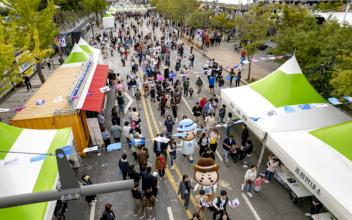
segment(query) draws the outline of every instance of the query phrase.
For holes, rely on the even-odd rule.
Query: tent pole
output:
[[[266,131],[264,134],[264,136],[262,140],[262,146],[260,156],[258,160],[257,167],[257,171],[259,171],[261,163],[262,163],[263,158],[266,146],[266,142],[268,134]]]

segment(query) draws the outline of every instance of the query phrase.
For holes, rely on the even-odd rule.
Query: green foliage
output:
[[[337,1],[321,2],[317,5],[317,9],[318,9],[322,11],[341,11],[343,8],[344,2],[343,0],[339,0]]]
[[[78,9],[79,9],[80,3],[83,0],[54,0],[55,4],[60,6],[62,11],[74,11]]]
[[[103,0],[83,0],[79,3],[80,5],[88,15],[94,13],[96,18],[96,22],[99,27],[100,22],[99,13],[103,12],[107,7],[108,5],[108,3]]]
[[[207,27],[211,24],[211,20],[210,17],[212,17],[214,13],[208,10],[207,11],[201,10],[196,10],[196,11],[190,14],[186,19],[186,25],[193,28],[203,28]]]
[[[352,96],[352,53],[348,51],[343,51],[343,54],[338,56],[337,59],[338,65],[334,68],[330,82],[333,88],[333,90],[332,94],[338,97],[341,97],[346,95],[348,96]]]
[[[230,19],[229,15],[225,13],[221,13],[221,14],[214,15],[211,20],[212,27],[216,29],[222,30],[226,30],[230,29],[234,27],[234,23],[233,19]]]

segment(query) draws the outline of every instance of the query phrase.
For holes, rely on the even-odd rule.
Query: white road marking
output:
[[[124,110],[125,115],[126,114],[128,110],[128,108],[132,105],[133,101],[133,99],[129,96],[127,92],[124,93],[125,95],[129,100],[129,101]]]
[[[249,200],[247,196],[243,193],[242,192],[242,196],[244,200],[248,206],[250,210],[254,216],[256,220],[261,220],[261,218],[257,212],[254,208],[252,204]]]
[[[216,153],[216,154],[219,158],[221,162],[223,162],[223,158],[222,157],[218,151],[217,149],[215,153]]]
[[[169,220],[174,220],[173,211],[172,213],[172,208],[171,207],[167,207],[168,214],[169,216]]]
[[[95,214],[95,210],[96,202],[92,202],[91,204],[90,217],[89,219],[92,220],[94,220]]]
[[[188,103],[184,97],[183,95],[182,98],[182,99],[186,105],[186,106],[191,113],[193,113],[191,108]]]

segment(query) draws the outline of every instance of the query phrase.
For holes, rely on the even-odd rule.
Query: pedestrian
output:
[[[134,164],[130,164],[129,166],[128,175],[129,178],[134,180],[135,184],[136,182],[139,183],[140,179],[140,174],[134,169],[135,165]]]
[[[257,172],[256,167],[257,169],[256,165],[252,165],[246,172],[244,178],[244,182],[242,186],[241,187],[245,190],[249,197],[252,197],[251,191],[252,191],[254,186],[254,182],[257,176]]]
[[[113,120],[112,124],[114,124],[111,127],[111,135],[113,138],[115,142],[115,143],[119,143],[121,140],[122,133],[122,129],[120,125],[118,125],[116,120]]]
[[[151,101],[155,102],[156,98],[156,91],[154,86],[152,86],[150,90],[150,95]]]
[[[165,102],[162,100],[160,100],[159,105],[160,111],[160,115],[161,117],[165,117],[166,110],[165,107],[166,109]]]
[[[228,213],[227,212],[226,210],[229,199],[225,190],[221,190],[220,194],[221,195],[214,199],[212,203],[215,210],[214,209],[213,216],[213,220],[217,220],[216,218],[219,214],[221,217],[224,213]]]
[[[204,131],[199,139],[198,143],[199,149],[199,155],[202,156],[203,154],[209,146],[209,138],[207,133],[205,132]]]
[[[23,77],[24,82],[26,86],[28,92],[31,88],[32,90],[32,87],[29,76],[25,75]]]
[[[158,172],[161,179],[164,179],[166,164],[166,160],[163,154],[160,153],[162,152],[158,152],[156,155],[155,163],[155,167]]]
[[[151,171],[152,169],[149,165],[148,167],[144,167],[142,168],[140,173],[142,181],[141,180],[142,184],[142,189],[144,193],[145,191],[146,193],[147,189],[151,189],[152,187],[152,178]]]
[[[163,153],[161,154],[166,155],[167,143],[162,142],[160,141],[154,140],[153,146],[153,150],[155,154],[159,153]],[[157,134],[156,138],[155,139],[159,138],[163,138],[164,136],[164,135],[162,132],[161,134]]]
[[[189,87],[189,92],[190,98],[192,98],[194,91],[192,87],[190,89]]]
[[[190,82],[189,83],[189,78],[187,78],[183,83],[184,96],[187,97],[188,97],[189,88]]]
[[[209,90],[211,94],[215,94],[214,88],[216,79],[215,78],[213,75],[210,75],[208,79],[209,86]]]
[[[226,114],[226,105],[223,104],[221,108],[219,110],[219,123],[224,123],[224,119]]]
[[[143,147],[140,145],[139,145],[136,152],[137,160],[138,163],[140,167],[140,169],[141,171],[143,167],[147,167],[149,155],[149,153],[147,149],[148,148]]]
[[[215,129],[216,123],[217,125],[217,119],[216,121],[215,115],[214,113],[210,113],[205,119],[206,126],[207,130],[214,129]],[[209,113],[212,110],[208,110]]]
[[[218,79],[218,83],[219,89],[221,89],[225,83],[225,82],[222,75],[220,75]]]
[[[235,78],[235,87],[239,87],[240,86],[241,76],[241,71],[239,70]]]
[[[241,146],[242,150],[240,151],[242,151],[244,156],[243,155],[243,160],[242,158],[240,159],[243,163],[244,164],[243,167],[246,168],[248,167],[249,160],[250,160],[253,149],[253,145],[251,140],[249,139],[247,139],[245,146]]]
[[[265,175],[261,174],[255,179],[254,186],[254,191],[258,193],[261,189],[262,187],[262,185],[264,181],[264,176]]]
[[[270,155],[268,159],[267,166],[265,173],[266,179],[264,180],[266,183],[270,183],[272,179],[277,168],[279,167],[280,163],[279,159],[275,156],[274,155]]]
[[[179,102],[177,98],[178,97],[172,97],[171,102],[170,100],[170,104],[172,111],[173,116],[176,122],[178,121],[177,116],[177,110]]]
[[[223,144],[224,158],[226,166],[229,166],[229,161],[228,156],[229,154],[236,145],[236,143],[235,139],[234,139],[232,134],[230,135],[224,139]]]
[[[60,66],[64,63],[63,55],[62,57],[61,53],[58,59]]]
[[[191,181],[189,179],[187,174],[184,174],[182,178],[182,180],[179,185],[178,194],[181,195],[181,199],[184,200],[184,207],[187,211],[189,205],[189,201],[192,187],[191,185]]]
[[[194,61],[195,57],[193,53],[191,52],[189,56],[189,63],[190,61],[189,66],[190,69],[193,68],[194,64]]]
[[[176,141],[172,138],[171,138],[168,144],[167,150],[169,157],[170,161],[171,169],[174,169],[174,161],[176,161],[176,157],[177,147]]]
[[[175,123],[172,119],[171,115],[167,115],[166,119],[164,123],[164,125],[166,129],[166,134],[168,137],[172,135],[173,127],[175,124]]]
[[[90,178],[91,177],[86,174],[83,174],[81,178],[83,186],[90,185],[92,185],[93,184]],[[85,196],[85,199],[88,204],[89,205],[90,205],[94,202],[96,201],[96,195],[87,195],[89,196]]]
[[[122,114],[120,113],[124,113],[124,109],[125,101],[124,96],[121,91],[118,91],[117,97],[117,101],[119,109],[119,113]]]
[[[134,216],[138,216],[138,217],[142,218],[144,217],[143,200],[143,196],[139,188],[139,183],[137,182],[134,183],[134,188],[131,190],[132,196],[134,200]]]
[[[137,105],[140,111],[141,108],[140,107],[141,93],[139,89],[140,88],[137,88],[135,93],[135,97]]]
[[[148,189],[147,189],[144,195],[143,200],[143,207],[145,211],[145,214],[148,218],[148,220],[155,220],[154,208],[156,203],[156,197],[154,196],[151,188],[150,188]]]
[[[232,67],[229,74],[230,78],[230,88],[232,85],[232,83],[235,76],[235,73],[233,68]]]
[[[105,204],[105,206],[104,211],[100,219],[101,220],[115,220],[116,218],[115,214],[112,209],[112,204],[109,203]]]
[[[193,116],[195,117],[195,120],[198,126],[203,127],[203,108],[201,107],[199,102],[196,102],[196,104],[192,109]]]
[[[129,137],[129,135],[131,131],[131,127],[129,122],[127,121],[126,120],[122,129],[123,130],[123,134],[126,140],[126,142],[129,146],[131,145],[130,141],[131,141]]]
[[[197,94],[200,94],[201,93],[202,85],[203,87],[203,82],[201,78],[199,76],[196,82],[197,90]]]
[[[107,148],[107,146],[111,144],[110,137],[110,132],[104,127],[102,127],[101,130],[101,132],[104,143],[105,148]]]
[[[199,102],[199,104],[204,111],[205,106],[207,102],[207,100],[206,96],[203,96]]]
[[[241,133],[241,145],[244,146],[249,136],[249,131],[246,124],[242,124],[242,127],[243,129]]]
[[[205,191],[202,189],[200,189],[198,194],[195,197],[195,204],[196,212],[198,215],[198,219],[204,219],[205,213],[206,204],[206,200]]]
[[[46,64],[47,62],[48,69],[51,69],[51,60],[48,56],[46,59]]]
[[[213,129],[210,134],[209,137],[209,141],[210,147],[215,154],[217,148],[218,142],[220,138],[220,136],[219,132],[215,129]]]
[[[127,154],[125,153],[123,153],[118,163],[118,165],[123,177],[123,180],[127,180],[126,179],[128,173],[129,167],[129,163],[127,158]]]

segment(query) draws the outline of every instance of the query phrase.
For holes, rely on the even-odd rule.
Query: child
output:
[[[189,94],[191,98],[192,96],[194,91],[193,88],[189,88]]]
[[[261,190],[264,179],[264,175],[262,174],[260,174],[255,180],[255,184],[254,191],[257,192],[257,193]]]

